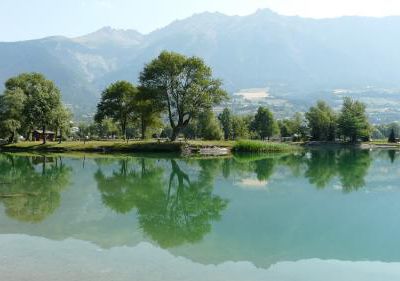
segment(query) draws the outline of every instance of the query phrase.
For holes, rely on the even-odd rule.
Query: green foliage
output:
[[[366,114],[366,105],[358,101],[355,101],[350,98],[346,97],[343,102],[343,106],[338,120],[338,127],[340,135],[354,143],[361,139],[362,140],[368,140],[370,136],[371,127],[368,121],[368,118]]]
[[[318,101],[316,106],[311,107],[305,116],[308,123],[308,126],[310,130],[312,140],[323,141],[334,141],[336,136],[337,127],[336,123],[337,117],[334,111],[326,103],[322,101]]]
[[[231,112],[228,108],[224,108],[223,112],[218,116],[218,118],[221,124],[224,135],[224,139],[226,140],[234,138],[233,137],[233,117]]]
[[[109,175],[103,172],[101,165],[95,176],[104,204],[118,213],[126,214],[136,208],[140,226],[146,234],[164,248],[176,247],[185,243],[191,243],[199,241],[211,230],[211,222],[219,219],[222,211],[226,208],[227,202],[212,193],[215,174],[218,170],[209,160],[200,162],[200,171],[196,178],[184,171],[179,165],[179,161],[175,159],[159,161],[143,158],[132,160],[124,159],[119,162],[119,169],[115,170]],[[166,170],[168,163],[171,168]]]
[[[294,117],[293,118],[281,120],[278,120],[278,125],[280,132],[281,137],[293,137],[293,140],[298,140],[305,139],[307,135],[307,127],[305,123],[304,116],[300,113],[295,113]]]
[[[147,131],[149,127],[155,129],[162,128],[161,114],[164,110],[161,100],[157,98],[157,94],[152,90],[144,87],[140,87],[138,96],[134,102],[134,109],[137,113],[140,124],[141,134],[142,139],[148,138]]]
[[[395,132],[393,128],[391,130],[390,136],[389,134],[388,142],[391,143],[395,143],[397,142]]]
[[[396,136],[400,136],[400,126],[399,122],[392,122],[394,123],[387,124],[383,124],[377,125],[372,128],[372,138],[375,139],[388,139],[393,131],[395,135]]]
[[[251,134],[250,129],[252,123],[253,117],[251,116],[233,116],[232,121],[232,136],[234,140],[242,139],[246,139],[250,138]]]
[[[197,125],[198,136],[206,140],[218,140],[222,139],[222,137],[223,133],[221,129],[218,121],[214,114],[211,110],[209,110],[199,114]]]
[[[69,134],[71,125],[70,121],[72,117],[72,113],[66,108],[63,106],[59,106],[59,107],[55,109],[52,113],[52,127],[55,128],[56,133],[59,132],[59,143],[61,143],[63,138],[64,134]]]
[[[1,126],[8,132],[11,140],[15,139],[17,133],[29,135],[35,128],[45,131],[48,127],[57,128],[66,128],[65,124],[69,122],[71,115],[67,113],[61,102],[61,95],[59,90],[52,81],[46,79],[42,74],[36,73],[25,73],[8,79],[5,84],[6,89],[3,96],[0,100],[0,112],[1,118],[4,122]],[[43,141],[45,144],[46,140],[44,137]]]
[[[338,177],[342,186],[342,190],[347,193],[365,186],[365,177],[371,164],[372,160],[368,150],[347,149],[345,150],[314,150],[310,151],[310,157],[307,162],[307,169],[305,176],[309,179],[310,183],[315,184],[319,188],[323,188],[327,186],[329,182],[331,182],[334,177]]]
[[[254,152],[258,153],[263,152],[287,152],[294,151],[298,150],[298,147],[291,145],[283,143],[277,143],[260,141],[250,140],[243,140],[236,142],[233,147],[232,150],[236,152]]]
[[[96,122],[100,123],[107,118],[111,118],[114,122],[119,124],[122,133],[125,139],[126,138],[128,122],[132,121],[134,118],[135,101],[139,92],[137,88],[129,82],[125,81],[117,81],[109,86],[103,91],[102,95],[101,100],[97,106],[97,112],[95,116]]]
[[[111,138],[114,138],[119,132],[119,130],[117,124],[112,120],[114,119],[106,118],[102,120],[103,121],[99,124],[98,125],[98,135],[100,138],[104,138],[108,139],[111,135]]]
[[[144,70],[140,73],[140,81],[142,86],[152,91],[155,96],[155,100],[159,100],[168,114],[169,122],[172,129],[172,134],[171,139],[174,141],[181,131],[202,111],[211,109],[212,106],[218,104],[227,97],[226,92],[221,89],[222,82],[212,77],[212,69],[206,65],[203,60],[197,57],[187,57],[178,53],[163,51],[158,57],[145,66]]]
[[[6,213],[8,216],[17,220],[26,222],[37,223],[42,221],[56,210],[60,203],[60,193],[69,183],[71,168],[63,164],[61,159],[43,156],[33,157],[16,157],[13,155],[0,155],[0,181],[2,185],[0,192],[0,202],[4,205]]]
[[[254,119],[252,126],[252,127],[262,140],[272,137],[276,132],[277,130],[277,125],[273,116],[272,112],[268,109],[264,107],[259,107]]]

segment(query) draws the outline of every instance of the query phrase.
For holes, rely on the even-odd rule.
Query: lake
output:
[[[343,150],[310,150],[293,154],[261,155],[236,155],[232,157],[203,159],[183,158],[165,155],[49,155],[0,154],[0,280],[14,281],[94,280],[98,281],[141,280],[272,280],[333,281],[400,280],[400,152],[386,150]]]

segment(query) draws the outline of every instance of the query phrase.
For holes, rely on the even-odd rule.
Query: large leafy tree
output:
[[[316,106],[311,107],[305,116],[309,127],[311,132],[311,139],[319,141],[334,141],[336,136],[336,129],[337,125],[336,124],[337,118],[336,114],[331,107],[322,101],[318,101]]]
[[[111,118],[115,122],[119,124],[122,133],[125,139],[127,136],[127,130],[128,122],[132,121],[135,117],[134,112],[135,106],[134,102],[136,99],[139,92],[135,86],[129,82],[125,81],[117,81],[105,89],[102,94],[101,100],[97,106],[97,112],[95,116],[96,122],[100,123],[107,118]]]
[[[371,129],[366,112],[366,106],[362,102],[354,100],[348,97],[346,97],[343,102],[343,106],[338,120],[338,126],[340,134],[346,139],[350,140],[352,143],[356,142],[360,139],[369,139]]]
[[[61,98],[61,94],[59,90],[53,82],[49,80],[43,75],[39,73],[23,73],[6,81],[5,86],[6,89],[3,100],[8,104],[4,119],[4,120],[8,120],[8,125],[14,129],[19,129],[26,132],[28,136],[34,128],[41,128],[45,137],[45,130],[54,123],[54,111],[62,107]],[[44,137],[42,142],[46,143],[46,138]]]
[[[211,68],[205,64],[203,60],[197,57],[187,57],[178,53],[163,51],[158,57],[145,66],[144,70],[140,73],[140,81],[143,86],[154,91],[156,98],[161,101],[168,114],[170,125],[172,129],[172,134],[171,139],[175,140],[181,131],[197,116],[199,112],[209,109],[214,105],[218,104],[227,97],[226,92],[221,88],[222,82],[218,79],[213,79]]]
[[[264,107],[259,107],[254,119],[252,127],[262,140],[263,139],[270,138],[275,132],[277,127],[276,122],[272,113],[270,110]]]

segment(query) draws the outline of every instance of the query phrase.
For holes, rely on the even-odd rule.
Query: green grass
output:
[[[56,142],[48,142],[45,144],[38,142],[25,141],[14,144],[9,144],[0,146],[0,150],[7,151],[55,152],[98,152],[102,153],[106,152],[115,153],[119,152],[124,153],[128,152],[145,153],[149,152],[156,153],[174,152],[177,153],[182,151],[183,147],[188,145],[193,148],[210,147],[223,147],[230,148],[234,145],[235,141],[206,141],[196,140],[192,141],[160,142],[154,140],[136,141],[129,141],[128,143],[122,140],[111,140],[109,141],[88,141],[85,143],[82,141],[66,141],[59,144]]]
[[[195,147],[212,147],[216,146],[217,147],[228,148],[232,148],[236,142],[234,141],[217,140],[213,141],[197,140],[191,140],[187,142],[190,146]]]
[[[127,143],[121,140],[113,140],[111,141],[88,141],[85,143],[81,141],[67,141],[60,144],[56,142],[48,142],[44,145],[40,142],[20,142],[15,144],[1,145],[0,150],[4,151],[21,152],[38,152],[42,153],[49,152],[55,153],[76,152],[111,153],[149,153],[169,153],[171,152],[178,153],[182,152],[183,148],[188,145],[192,148],[211,147],[221,147],[231,149],[236,152],[291,152],[299,149],[299,146],[282,143],[280,143],[247,140],[239,141],[202,141],[198,140],[185,142],[158,142],[153,140],[141,141],[130,141]]]
[[[154,141],[132,141],[127,143],[123,141],[89,141],[85,143],[81,141],[67,141],[60,144],[56,142],[47,142],[45,145],[40,142],[21,142],[14,144],[3,145],[0,150],[9,151],[30,151],[53,152],[158,152],[180,152],[182,149],[183,143],[171,143],[167,142],[163,143],[159,143]]]
[[[241,140],[243,141],[239,141],[234,144],[232,150],[235,152],[243,152],[266,153],[275,153],[290,152],[298,150],[300,148],[297,146],[284,143],[268,142],[263,141],[245,140]]]
[[[365,142],[365,144],[380,145],[385,145],[396,146],[400,146],[400,144],[398,143],[393,143],[387,142],[389,141],[385,139],[383,140],[374,140],[369,142]]]

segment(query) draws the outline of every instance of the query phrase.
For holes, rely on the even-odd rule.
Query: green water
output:
[[[312,150],[294,154],[267,156],[236,155],[230,158],[198,159],[178,158],[166,155],[122,156],[28,156],[13,154],[0,154],[0,280],[111,280],[308,280],[400,280],[400,153],[395,151],[339,150]]]

